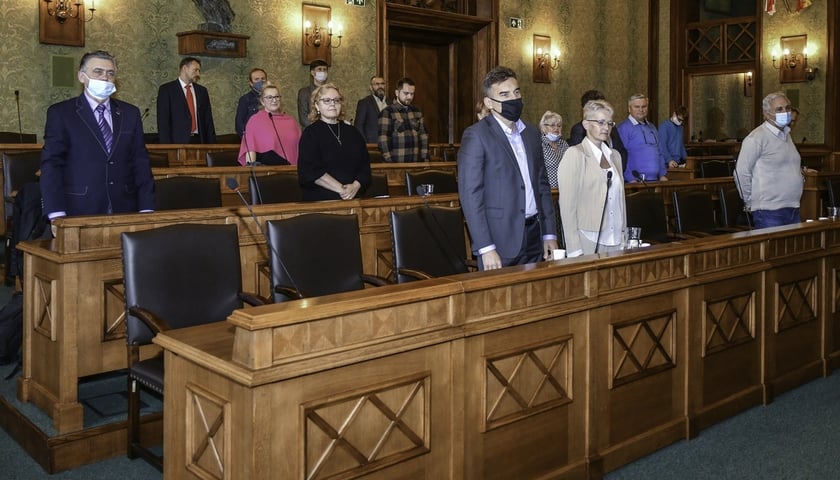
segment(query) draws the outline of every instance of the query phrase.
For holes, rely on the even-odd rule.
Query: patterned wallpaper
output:
[[[564,136],[568,136],[569,128],[580,119],[580,97],[583,92],[593,88],[603,91],[616,110],[615,119],[624,119],[627,114],[626,101],[632,93],[645,91],[647,79],[647,14],[647,0],[629,0],[622,2],[607,0],[580,0],[568,1],[546,0],[500,0],[500,17],[502,22],[499,37],[500,63],[514,69],[518,74],[525,101],[524,118],[536,124],[546,110],[557,111],[564,119]],[[551,72],[551,84],[532,84],[532,56],[534,34],[551,36],[552,47],[561,50],[560,67]],[[508,28],[505,21],[511,16],[525,18],[525,28],[521,30]],[[635,18],[633,22],[613,20]]]
[[[564,116],[565,132],[580,118],[579,98],[582,92],[593,87],[602,90],[616,109],[616,120],[626,117],[626,99],[633,93],[646,91],[649,54],[646,48],[648,0],[631,0],[616,2],[609,0],[500,0],[499,61],[517,71],[525,98],[524,118],[535,123],[548,108]],[[17,131],[17,120],[13,91],[19,89],[24,132],[35,132],[42,139],[45,110],[49,104],[80,94],[80,87],[52,88],[49,81],[52,55],[72,56],[75,63],[83,52],[101,48],[115,54],[119,60],[118,97],[151,112],[144,125],[147,131],[156,131],[155,100],[158,85],[176,78],[179,59],[176,33],[194,29],[203,20],[191,0],[148,0],[142,3],[142,12],[136,12],[136,3],[113,0],[97,0],[96,19],[87,25],[86,47],[69,47],[38,44],[38,3],[32,0],[5,0],[0,26],[3,37],[0,48],[3,67],[0,71],[0,130]],[[237,98],[247,90],[247,74],[253,66],[266,68],[270,80],[280,85],[284,98],[284,109],[296,116],[295,91],[309,82],[308,68],[300,62],[301,0],[229,0],[235,13],[232,32],[250,36],[247,59],[202,58],[202,82],[210,91],[217,133],[231,133]],[[348,118],[354,117],[355,101],[368,94],[368,80],[376,69],[376,13],[378,0],[368,0],[365,7],[346,5],[343,1],[307,0],[311,3],[331,6],[333,20],[344,25],[345,36],[341,47],[334,49],[330,79],[340,86],[348,102]],[[816,50],[812,58],[824,58],[826,46],[826,6],[821,2],[813,2],[813,6],[794,16],[781,11],[772,17],[763,14],[763,54],[768,55],[780,36],[809,33],[809,42]],[[783,89],[796,89],[804,116],[798,128],[812,141],[822,142],[825,86],[821,72],[813,83],[785,84]],[[531,75],[533,34],[550,35],[553,47],[561,50],[560,68],[551,72],[551,84],[533,84]],[[768,92],[779,88],[778,73],[765,61],[762,87]],[[660,38],[667,39],[668,0],[660,0]],[[667,113],[668,84],[652,100],[660,102],[658,123]],[[667,81],[668,50],[659,52],[660,80]],[[512,16],[525,18],[525,29],[508,29],[506,19]]]
[[[775,15],[762,14],[763,41],[761,45],[763,58],[762,67],[762,86],[765,94],[780,90],[787,93],[794,105],[802,112],[793,133],[798,142],[803,137],[807,137],[807,143],[824,143],[824,133],[826,94],[825,78],[823,69],[827,51],[827,8],[824,1],[813,1],[809,7],[799,13],[789,13],[783,8],[778,8]],[[783,36],[801,35],[808,34],[809,66],[820,68],[814,81],[808,82],[783,84],[779,82],[779,72],[772,67],[771,56],[774,49],[779,50],[779,38]]]
[[[690,135],[700,140],[720,140],[736,138],[743,139],[752,129],[753,103],[754,97],[744,97],[744,73],[734,73],[725,75],[715,75],[695,76],[693,80],[693,94],[690,111],[696,113],[689,119],[690,127]]]
[[[4,0],[4,14],[0,21],[3,40],[0,45],[3,67],[0,72],[0,131],[17,131],[14,89],[20,90],[21,113],[24,132],[34,132],[42,140],[46,109],[50,104],[81,94],[81,85],[70,88],[51,88],[49,78],[52,55],[72,56],[76,66],[83,52],[105,49],[117,57],[118,65],[117,97],[151,111],[144,123],[146,132],[156,131],[155,103],[158,85],[176,79],[180,57],[177,52],[177,33],[194,29],[204,20],[191,0],[145,0],[137,12],[138,3],[115,0],[97,0],[96,19],[86,25],[86,44],[83,48],[38,44],[38,3],[32,0]],[[296,117],[296,91],[310,81],[308,66],[301,64],[300,30],[302,1],[298,0],[229,0],[236,16],[232,23],[232,32],[249,36],[247,57],[233,59],[202,57],[202,84],[209,89],[217,134],[233,133],[236,104],[239,97],[248,90],[247,75],[251,68],[258,66],[267,70],[270,81],[280,85],[285,110]],[[344,37],[341,46],[333,50],[330,80],[338,84],[354,111],[356,101],[369,93],[369,79],[376,71],[376,38],[371,33],[376,22],[377,0],[368,0],[365,7],[345,5],[343,1],[314,0],[306,2],[330,6],[333,21],[344,25]]]

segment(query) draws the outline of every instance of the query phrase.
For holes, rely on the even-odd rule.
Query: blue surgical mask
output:
[[[265,83],[261,80],[257,80],[259,81],[254,82],[253,87],[252,87],[255,92],[259,93],[262,91],[264,84]]]
[[[780,112],[775,114],[775,122],[779,127],[783,128],[790,124],[791,118],[791,112]]]
[[[116,87],[113,83],[88,77],[89,80],[86,89],[89,95],[90,95],[96,99],[102,101],[110,97],[114,93],[116,92]]]
[[[550,133],[546,133],[546,137],[549,141],[554,142],[558,141],[560,139],[560,135],[558,134]]]

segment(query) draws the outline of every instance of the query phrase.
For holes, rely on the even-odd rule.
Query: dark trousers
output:
[[[535,221],[529,225],[526,225],[522,237],[522,245],[520,250],[516,256],[512,258],[501,257],[502,266],[519,265],[538,262],[543,260],[543,243],[539,221]]]

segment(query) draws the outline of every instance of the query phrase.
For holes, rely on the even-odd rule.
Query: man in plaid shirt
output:
[[[378,143],[384,162],[415,162],[428,161],[429,156],[428,145],[428,135],[423,120],[422,114],[418,108],[411,105],[415,91],[415,83],[408,77],[400,79],[397,83],[394,102],[381,111],[378,119],[379,131]]]

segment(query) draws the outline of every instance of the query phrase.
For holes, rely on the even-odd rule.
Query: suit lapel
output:
[[[491,136],[495,141],[500,149],[505,152],[510,161],[518,168],[518,163],[509,141],[507,135],[497,120],[493,118],[491,113],[482,120],[486,123],[493,134]]]
[[[104,139],[103,137],[97,121],[84,94],[77,98],[76,107],[76,113],[80,119],[87,128],[102,150],[107,156],[108,153],[104,143]]]
[[[123,120],[121,108],[119,103],[111,98],[112,129],[113,133],[113,140],[111,152],[112,153],[117,150],[118,144],[120,137],[119,133],[121,130]]]

